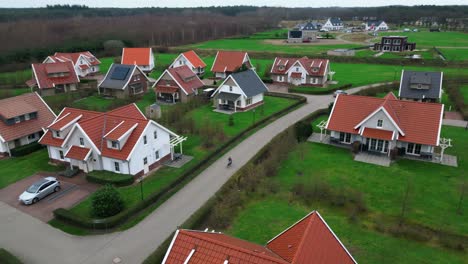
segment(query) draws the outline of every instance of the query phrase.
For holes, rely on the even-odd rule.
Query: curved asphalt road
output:
[[[120,258],[122,263],[140,263],[157,247],[180,225],[218,191],[223,184],[241,167],[275,136],[285,129],[318,109],[325,108],[334,100],[330,94],[321,96],[307,96],[308,102],[307,104],[275,121],[255,133],[242,142],[214,163],[133,228],[125,231],[102,235],[80,237],[67,234],[9,206],[0,201],[0,246],[17,256],[26,263],[112,263],[114,258]],[[226,163],[228,155],[233,158],[233,168],[226,169]],[[364,86],[347,90],[352,93],[372,86]]]

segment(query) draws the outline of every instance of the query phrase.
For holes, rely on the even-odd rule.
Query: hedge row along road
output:
[[[219,159],[133,228],[125,231],[110,234],[80,237],[67,234],[13,208],[0,201],[0,247],[8,250],[26,263],[111,263],[116,258],[120,258],[122,263],[140,263],[160,245],[172,232],[195,212],[228,181],[235,171],[244,165],[263,147],[276,135],[316,110],[328,107],[329,103],[333,101],[332,95],[322,95],[318,96],[306,95],[308,103],[296,110],[278,119],[249,137]],[[347,93],[353,93],[372,86],[368,85],[349,89]],[[229,155],[233,160],[233,166],[227,170],[226,165]]]

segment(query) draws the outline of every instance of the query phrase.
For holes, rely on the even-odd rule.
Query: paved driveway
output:
[[[54,175],[61,183],[61,190],[56,193],[51,194],[41,200],[37,203],[32,205],[24,205],[18,201],[18,196],[31,185],[36,181],[47,176],[51,176],[51,173],[38,173],[8,186],[0,190],[0,201],[1,201],[11,206],[45,222],[47,222],[53,218],[53,211],[58,208],[69,208],[81,201],[98,188],[98,185],[89,183],[85,180],[84,175],[78,175],[73,178],[65,178],[60,176]]]

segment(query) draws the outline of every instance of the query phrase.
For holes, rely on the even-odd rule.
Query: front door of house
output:
[[[367,140],[368,144],[368,150],[374,152],[387,153],[388,151],[389,142],[387,140],[375,139],[370,138],[370,139]]]

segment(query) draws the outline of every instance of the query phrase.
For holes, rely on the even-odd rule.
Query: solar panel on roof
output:
[[[111,79],[118,80],[125,80],[127,76],[130,69],[126,67],[116,67],[113,72],[111,76]]]

